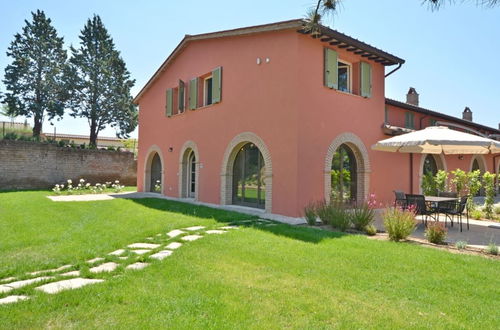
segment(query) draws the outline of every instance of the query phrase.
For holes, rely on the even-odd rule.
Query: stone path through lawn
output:
[[[56,294],[64,290],[70,290],[97,283],[101,283],[112,279],[112,275],[125,271],[138,271],[147,267],[156,260],[162,260],[172,255],[174,251],[191,242],[202,238],[206,235],[220,235],[241,227],[236,224],[209,229],[204,226],[195,226],[177,229],[146,238],[150,242],[136,242],[102,256],[91,259],[77,265],[65,265],[52,269],[33,271],[20,276],[0,279],[0,305],[12,303],[30,299],[30,294],[35,290],[50,294]],[[238,221],[242,225],[262,225],[267,226],[276,225],[267,220],[257,219],[253,220]],[[3,294],[9,294],[3,298]]]

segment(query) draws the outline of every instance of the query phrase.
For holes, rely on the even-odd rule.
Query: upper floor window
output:
[[[203,100],[203,105],[205,106],[209,105],[213,103],[213,91],[212,93],[213,85],[213,80],[212,76],[211,76],[204,78],[204,93],[203,91],[204,96]]]
[[[329,88],[351,93],[353,92],[353,65],[355,65],[359,73],[359,79],[355,79],[356,85],[354,90],[359,91],[359,95],[363,97],[371,97],[372,91],[372,69],[370,64],[366,62],[359,62],[352,64],[338,58],[338,53],[330,48],[324,48],[324,85]]]
[[[405,115],[405,128],[413,129],[415,128],[414,119],[414,113],[410,112],[406,112]]]
[[[345,92],[351,92],[351,70],[352,66],[348,63],[343,61],[338,61],[338,90]]]

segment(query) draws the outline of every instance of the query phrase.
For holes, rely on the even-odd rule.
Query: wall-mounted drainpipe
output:
[[[400,69],[403,63],[399,63],[397,67],[388,73],[384,76],[385,78],[392,74],[396,71]]]

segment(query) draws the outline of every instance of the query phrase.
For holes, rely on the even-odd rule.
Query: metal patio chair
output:
[[[425,196],[423,195],[411,194],[406,194],[406,201],[407,207],[414,206],[416,215],[420,215],[424,216],[424,223],[426,227],[427,225],[427,220],[429,216],[435,220],[439,219],[434,216],[434,215],[437,211],[437,209],[430,207],[429,206],[427,202],[425,200]]]

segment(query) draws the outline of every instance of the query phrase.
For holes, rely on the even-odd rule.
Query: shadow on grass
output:
[[[258,219],[258,217],[250,215],[208,207],[207,206],[197,205],[177,201],[173,201],[164,199],[151,197],[145,198],[131,198],[121,197],[146,207],[155,209],[157,210],[183,214],[184,215],[208,219],[212,219],[219,222],[230,223],[235,223],[243,220]]]
[[[127,199],[146,207],[168,212],[208,219],[213,219],[218,222],[222,222],[226,224],[242,226],[271,233],[276,235],[311,243],[318,243],[325,239],[340,238],[348,234],[337,232],[332,232],[315,228],[303,227],[268,221],[260,221],[258,217],[241,213],[213,208],[205,206],[151,197],[152,198],[127,198]]]

